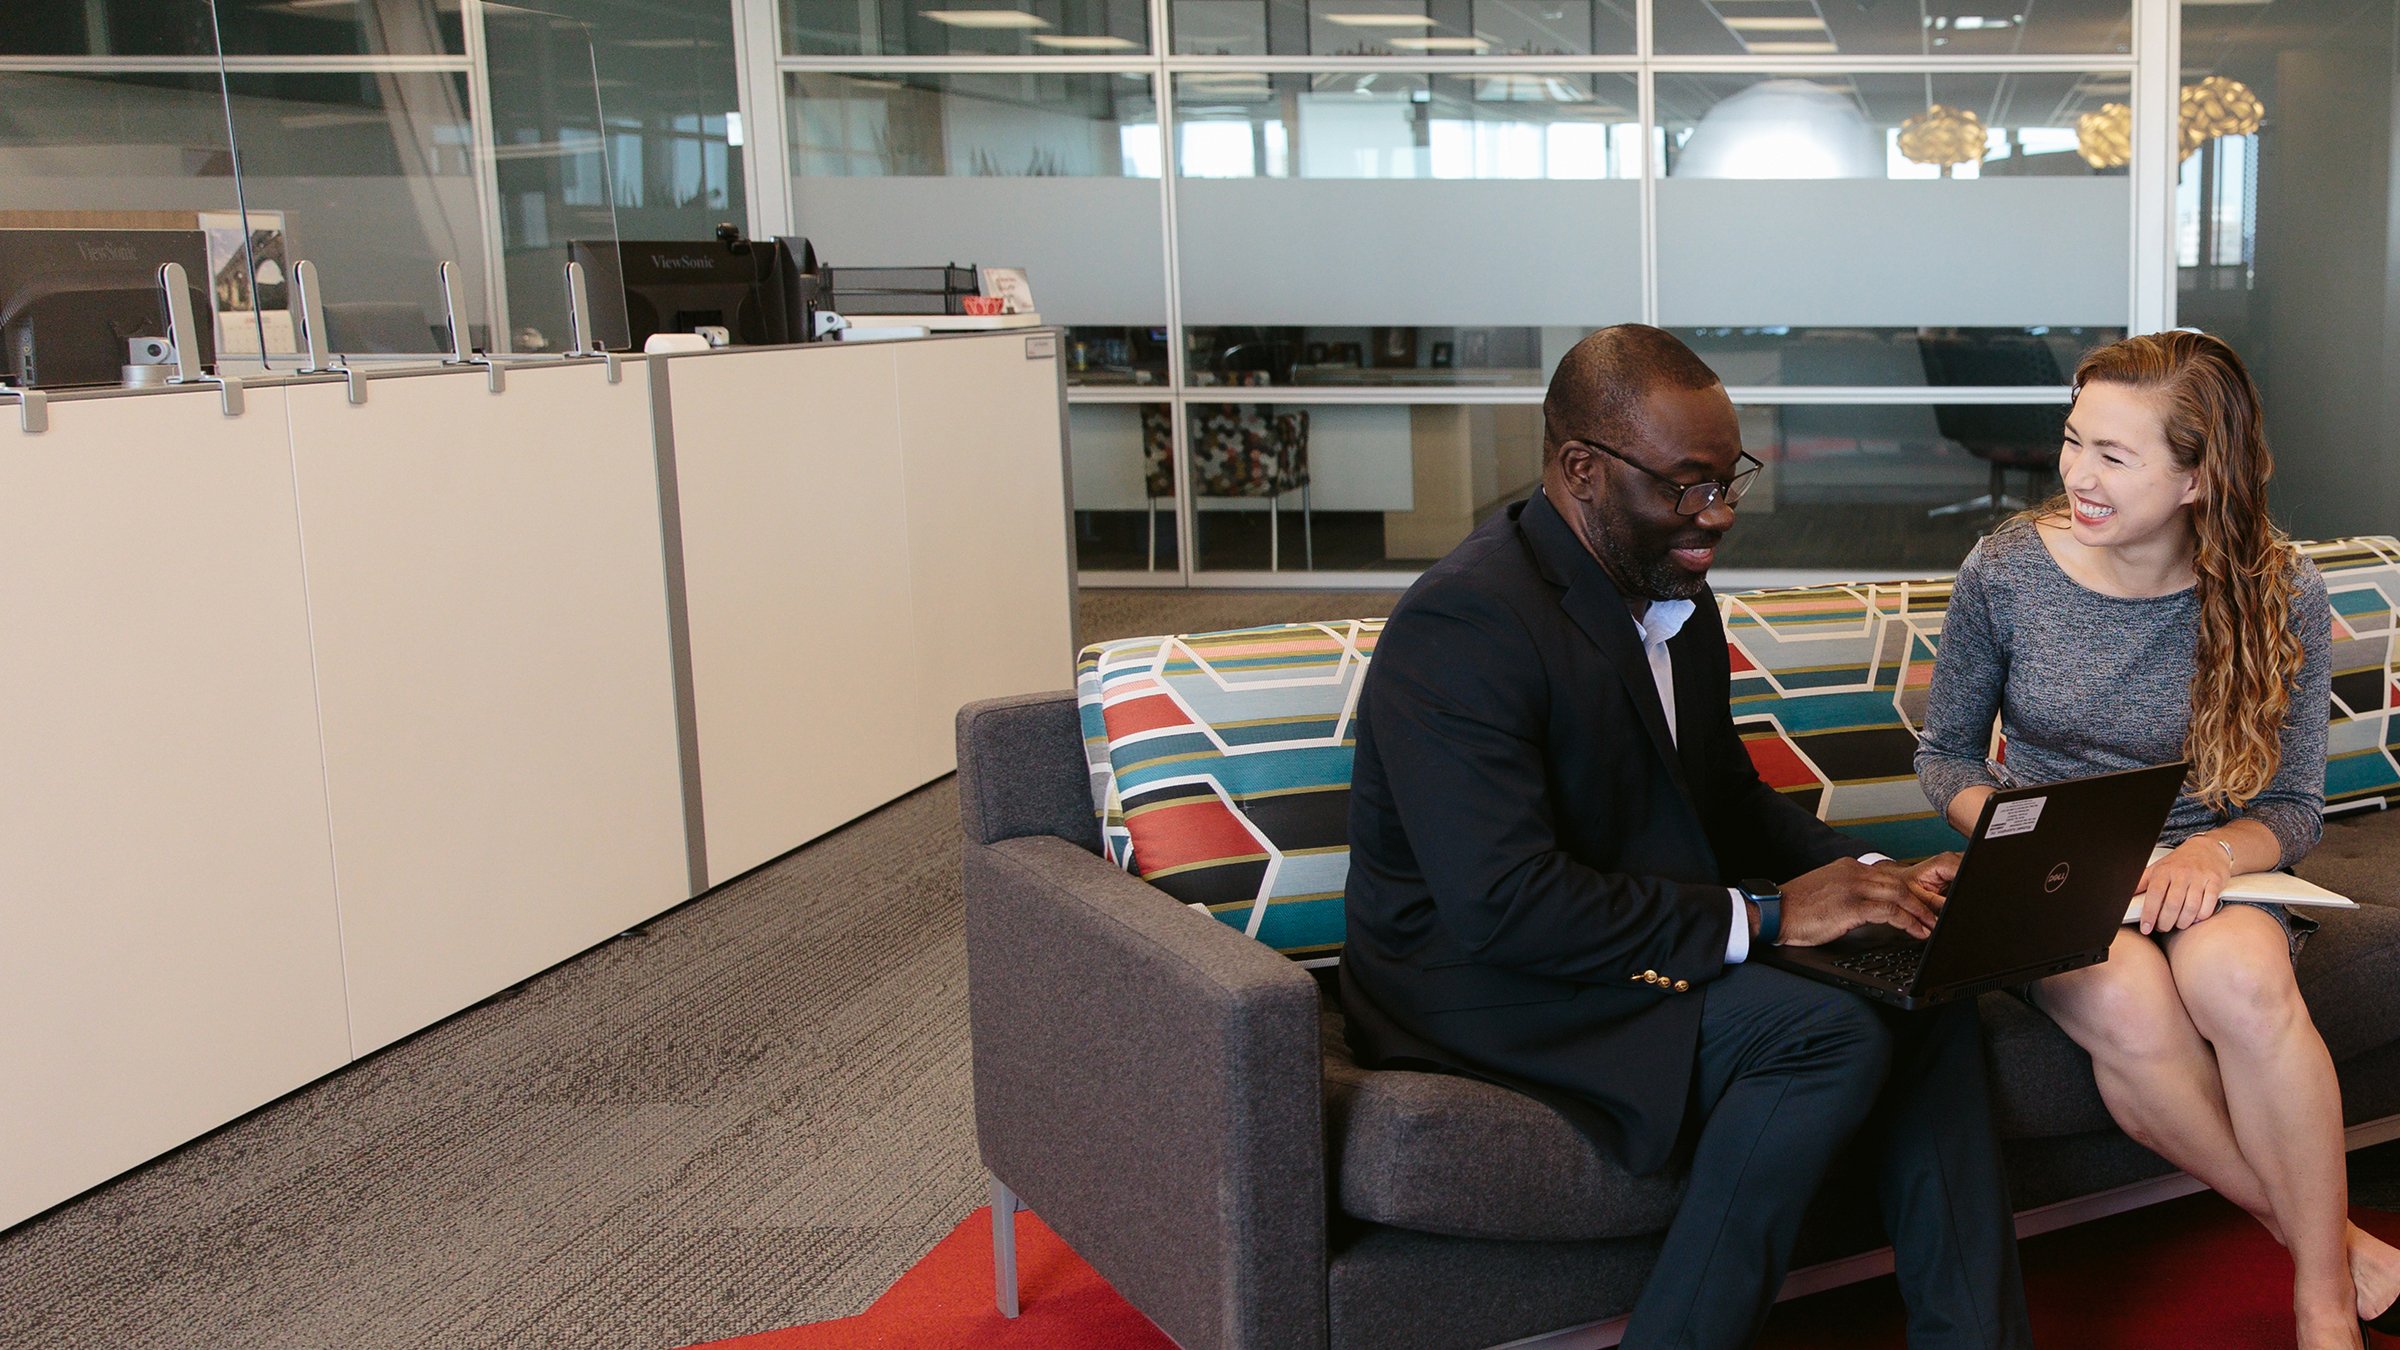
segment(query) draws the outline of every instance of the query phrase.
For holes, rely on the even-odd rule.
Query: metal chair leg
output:
[[[1020,1313],[1015,1229],[1015,1213],[1024,1207],[1018,1197],[995,1176],[990,1179],[996,1300],[998,1309],[1004,1318],[1016,1318]]]
[[[1146,498],[1147,537],[1145,559],[1145,570],[1156,571],[1157,520],[1156,498]]]
[[[1279,522],[1279,493],[1271,493],[1269,497],[1270,511],[1270,572],[1280,571],[1279,554],[1280,535]]]
[[[1309,486],[1305,482],[1301,488],[1301,500],[1303,515],[1303,527],[1304,559],[1307,570],[1313,572],[1313,516],[1311,511]]]

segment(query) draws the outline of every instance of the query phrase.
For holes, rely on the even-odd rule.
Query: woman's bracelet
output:
[[[2232,845],[2223,838],[2212,833],[2203,832],[2200,837],[2206,838],[2217,844],[2225,853],[2229,867],[2238,870]]]

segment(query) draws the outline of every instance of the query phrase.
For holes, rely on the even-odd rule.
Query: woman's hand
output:
[[[2142,906],[2140,926],[2142,932],[2171,931],[2191,926],[2209,917],[2219,908],[2221,894],[2233,874],[2232,859],[2212,834],[2195,835],[2144,870],[2138,887]]]

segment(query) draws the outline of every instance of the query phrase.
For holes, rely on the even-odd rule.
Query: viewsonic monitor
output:
[[[215,359],[212,307],[205,287],[210,276],[204,235],[198,230],[0,229],[0,373],[10,384],[51,389],[121,384],[130,339],[168,337],[165,304],[157,273],[164,262],[181,262],[188,280],[200,365],[211,366]]]
[[[569,256],[583,265],[593,295],[624,294],[623,327],[609,305],[596,305],[596,337],[610,350],[639,349],[654,333],[692,333],[705,326],[725,327],[736,345],[775,345],[793,341],[779,262],[781,252],[775,241],[720,238],[700,241],[574,241]]]

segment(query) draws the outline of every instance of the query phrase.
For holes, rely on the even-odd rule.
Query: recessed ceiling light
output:
[[[1424,52],[1485,52],[1492,44],[1482,38],[1459,36],[1430,36],[1426,37],[1398,37],[1386,39],[1388,45],[1405,50]]]
[[[1017,29],[1046,28],[1051,26],[1047,20],[1021,11],[976,9],[978,10],[934,10],[922,12],[922,17],[947,25],[973,29]]]
[[[1728,28],[1740,31],[1821,32],[1825,29],[1822,21],[1813,17],[1778,17],[1760,16],[1723,18],[1721,22]]]
[[[1125,37],[1104,35],[1064,35],[1036,34],[1031,37],[1032,43],[1052,49],[1074,51],[1098,51],[1135,49],[1139,44]]]
[[[1412,14],[1334,13],[1321,16],[1328,22],[1340,26],[1359,28],[1393,27],[1398,28],[1420,28],[1433,26],[1437,21],[1426,15]]]
[[[1830,41],[1811,42],[1807,41],[1772,41],[1768,42],[1750,42],[1745,44],[1749,53],[1756,54],[1799,55],[1806,54],[1831,54],[1838,51],[1837,45]]]

